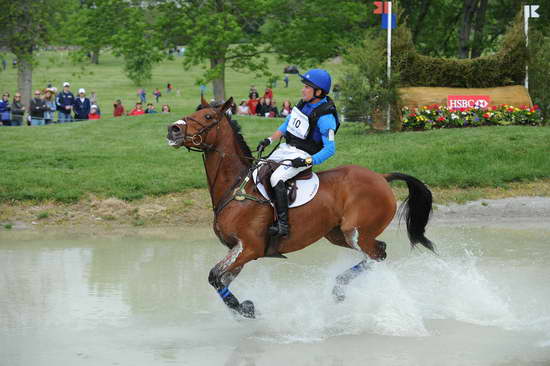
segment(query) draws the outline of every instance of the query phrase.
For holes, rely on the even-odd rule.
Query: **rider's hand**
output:
[[[292,160],[291,161],[292,167],[297,168],[303,167],[307,167],[312,165],[312,159],[310,158],[302,159],[304,158],[296,158]]]
[[[256,150],[260,152],[262,152],[269,144],[270,146],[271,140],[269,138],[265,138],[267,139],[262,140],[258,145]]]

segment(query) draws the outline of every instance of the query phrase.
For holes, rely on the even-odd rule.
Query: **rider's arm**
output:
[[[319,130],[321,134],[321,138],[323,143],[323,148],[318,152],[312,156],[313,161],[313,165],[320,164],[329,158],[334,155],[335,151],[334,132],[336,128],[336,121],[333,115],[329,114],[320,117],[317,123]]]
[[[289,118],[290,120],[290,115],[288,115],[285,119],[285,121],[280,126],[277,131],[279,131],[281,132],[281,136],[285,134],[287,129]]]
[[[290,118],[290,114],[289,116],[287,116],[285,120],[275,132],[270,137],[270,138],[272,141],[277,140],[283,137],[283,136],[286,132],[287,126],[288,126],[288,122]]]

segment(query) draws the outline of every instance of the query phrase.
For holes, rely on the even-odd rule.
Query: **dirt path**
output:
[[[213,218],[208,190],[194,190],[189,192],[149,198],[128,202],[113,198],[102,199],[92,196],[73,204],[63,204],[56,202],[44,202],[37,204],[29,202],[4,203],[0,205],[0,230],[29,230],[70,228],[80,231],[108,231],[120,228],[184,226],[210,226]],[[533,183],[512,184],[505,188],[459,189],[433,189],[435,206],[432,223],[451,224],[457,222],[506,222],[513,221],[522,222],[547,223],[550,227],[550,180]],[[395,191],[399,199],[405,198],[407,193],[406,189],[397,187]]]

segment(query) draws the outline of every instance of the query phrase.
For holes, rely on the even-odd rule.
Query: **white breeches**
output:
[[[310,154],[293,146],[283,143],[274,152],[269,158],[269,160],[280,162],[284,160],[289,160],[282,163],[287,164],[280,166],[275,170],[271,176],[270,181],[272,187],[276,185],[280,181],[286,182],[289,179],[295,176],[302,171],[308,169],[308,167],[304,167],[296,168],[292,167],[290,160],[294,159],[299,157],[305,159],[312,156]]]

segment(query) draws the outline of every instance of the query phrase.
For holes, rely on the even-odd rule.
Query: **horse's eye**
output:
[[[212,118],[213,117],[209,114],[206,114],[205,117],[207,120],[211,120]]]

